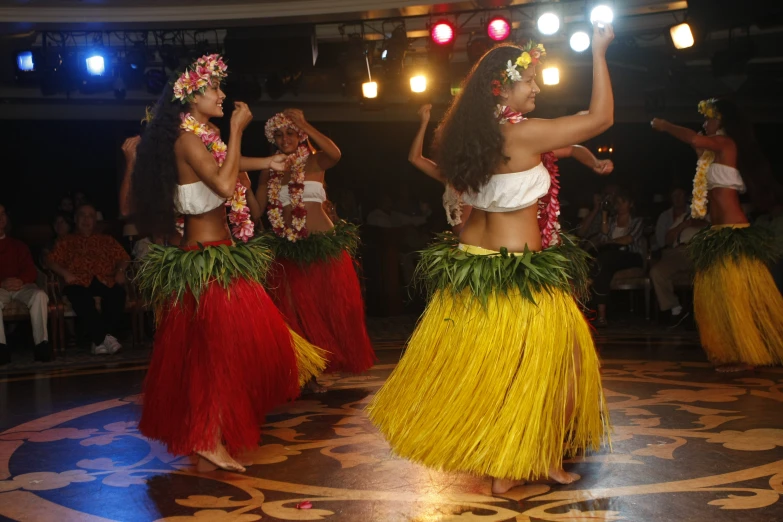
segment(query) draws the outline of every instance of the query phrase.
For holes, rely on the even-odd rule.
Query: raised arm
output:
[[[126,166],[122,182],[120,187],[119,200],[120,213],[122,217],[128,217],[132,212],[130,193],[132,174],[135,166],[136,156],[136,150],[141,138],[140,136],[135,136],[125,140],[121,148],[125,157],[126,162]]]
[[[320,151],[314,156],[321,170],[326,170],[332,167],[338,163],[341,157],[341,151],[334,142],[319,131],[308,122],[305,119],[302,111],[297,109],[288,109],[283,112],[299,129],[306,133]]]
[[[553,151],[557,158],[561,158],[572,157],[599,175],[609,175],[613,170],[614,166],[612,161],[608,159],[603,159],[599,160],[590,150],[583,146],[579,145],[571,145],[571,146],[560,148]]]
[[[218,167],[212,155],[204,146],[200,138],[194,134],[187,132],[182,134],[175,145],[180,151],[186,162],[194,171],[198,178],[217,194],[226,198],[231,197],[235,189],[239,170],[239,165],[241,141],[244,130],[252,119],[252,114],[246,104],[242,102],[235,102],[235,109],[231,118],[231,138],[227,148],[227,154],[222,166]]]
[[[286,157],[284,154],[277,154],[269,157],[247,157],[241,156],[239,162],[239,170],[245,172],[250,172],[266,170],[273,168],[276,170],[282,170]]]
[[[679,140],[691,146],[698,151],[701,150],[708,150],[718,153],[735,146],[733,140],[724,135],[705,136],[691,129],[673,124],[663,119],[654,118],[651,123],[652,129],[667,133]]]
[[[426,175],[440,182],[445,185],[447,182],[446,178],[442,175],[435,162],[423,156],[423,142],[430,116],[431,104],[425,104],[418,111],[421,121],[420,127],[411,145],[408,158],[409,162]]]
[[[588,111],[576,115],[547,120],[543,119],[529,119],[522,125],[513,125],[507,134],[514,142],[532,153],[543,153],[585,141],[600,134],[612,126],[614,119],[614,105],[612,88],[606,60],[606,51],[614,36],[612,25],[608,24],[602,27],[594,26],[592,45],[593,67],[592,95]]]

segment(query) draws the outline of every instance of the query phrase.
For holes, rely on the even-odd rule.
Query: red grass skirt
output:
[[[185,455],[194,451],[213,450],[219,433],[231,454],[257,445],[266,413],[277,406],[298,396],[299,387],[296,356],[291,335],[283,318],[261,285],[244,279],[236,279],[227,290],[216,283],[210,284],[201,296],[198,308],[191,292],[186,293],[181,303],[160,311],[153,353],[145,384],[144,404],[139,429],[145,436],[165,442],[169,452],[176,455]]]
[[[292,260],[277,258],[268,275],[268,289],[279,309],[284,315],[289,326],[311,343],[331,353],[327,355],[329,361],[326,372],[362,373],[372,367],[376,358],[366,330],[364,304],[357,275],[350,255],[344,250],[339,258],[316,262],[302,266]]]

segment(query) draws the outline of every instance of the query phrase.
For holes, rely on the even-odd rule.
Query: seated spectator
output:
[[[650,278],[653,284],[660,311],[669,311],[672,326],[676,326],[689,316],[688,312],[683,313],[683,309],[674,290],[674,280],[679,276],[693,273],[693,264],[688,255],[686,246],[695,233],[709,224],[707,221],[692,219],[689,205],[687,204],[686,193],[682,188],[675,188],[670,195],[672,207],[659,215],[656,227],[656,243],[662,247],[660,260],[651,267]]]
[[[83,192],[78,191],[73,193],[73,204],[75,209],[78,210],[81,206],[88,205],[92,205],[89,201],[86,196]],[[96,221],[101,222],[105,220],[101,212],[97,208],[93,206],[96,211]]]
[[[600,194],[593,194],[593,208],[584,215],[577,231],[578,237],[582,238],[582,246],[589,251],[594,252],[597,248],[601,234],[601,225],[603,221],[607,221],[613,211],[615,204],[615,196],[618,190],[617,185],[611,184],[607,184],[602,190]]]
[[[607,325],[606,307],[612,279],[618,271],[630,268],[643,266],[646,249],[643,233],[643,219],[632,215],[634,203],[629,193],[620,189],[615,196],[615,216],[609,219],[605,211],[600,234],[598,238],[598,251],[592,272],[594,297],[598,305],[598,316],[595,327],[603,327]]]
[[[54,238],[44,246],[41,252],[42,262],[42,266],[48,266],[46,260],[48,256],[54,249],[57,243],[69,235],[73,229],[73,224],[71,219],[72,213],[68,213],[59,211],[52,222],[52,227],[55,234]]]
[[[6,233],[9,228],[9,222],[5,207],[0,204],[0,364],[6,364],[10,362],[10,350],[7,345],[2,314],[4,308],[13,300],[23,303],[29,310],[35,345],[34,357],[36,361],[50,361],[52,356],[52,350],[48,340],[47,322],[48,318],[48,297],[45,291],[39,288],[35,284],[38,272],[29,249],[25,244],[18,240],[8,237]]]
[[[71,196],[66,195],[62,197],[58,206],[57,211],[73,216],[74,210],[74,202]]]
[[[122,347],[114,335],[124,311],[126,296],[125,287],[125,270],[129,261],[129,256],[118,242],[110,236],[95,233],[96,211],[92,205],[84,204],[76,209],[76,232],[58,243],[48,259],[50,268],[65,280],[64,294],[70,302],[77,316],[86,321],[92,343],[93,354],[115,353]],[[94,297],[101,297],[101,314],[97,309]]]

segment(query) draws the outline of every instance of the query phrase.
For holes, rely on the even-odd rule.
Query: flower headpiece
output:
[[[699,102],[698,107],[698,111],[707,118],[711,119],[713,118],[717,119],[721,119],[721,115],[716,106],[717,99],[711,98],[712,99],[703,100]]]
[[[506,69],[500,73],[501,78],[492,81],[492,92],[494,96],[499,96],[502,86],[522,80],[521,74],[518,70],[518,66],[527,71],[529,66],[537,66],[546,55],[545,47],[541,43],[535,44],[531,39],[527,43],[522,46],[522,53],[513,63],[510,59],[507,63]]]
[[[276,114],[265,123],[265,135],[270,143],[275,143],[274,134],[276,130],[282,130],[286,128],[292,128],[299,134],[299,143],[303,142],[308,139],[308,135],[305,133],[294,124],[288,116],[281,112]]]
[[[183,104],[192,102],[196,94],[204,94],[207,87],[213,87],[215,82],[219,85],[227,75],[227,67],[220,55],[216,54],[212,54],[203,56],[187,67],[183,74],[178,78],[173,87],[174,96],[172,100],[178,100]]]

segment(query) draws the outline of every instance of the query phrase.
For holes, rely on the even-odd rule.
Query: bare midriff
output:
[[[748,220],[740,205],[738,192],[734,189],[717,187],[710,190],[708,194],[708,200],[711,223],[713,225],[747,224]]]
[[[231,234],[227,223],[226,210],[226,206],[220,205],[220,206],[206,213],[197,215],[185,215],[185,233],[181,246],[185,247],[190,246],[194,246],[198,243],[202,243],[230,240]]]
[[[530,251],[541,251],[541,236],[537,218],[538,201],[530,206],[519,210],[508,212],[488,212],[473,208],[467,221],[459,237],[462,243],[497,251],[504,247],[510,252],[523,252],[526,246]]]
[[[326,232],[335,227],[324,210],[322,204],[318,202],[305,202],[304,204],[307,211],[306,229],[310,232]],[[288,205],[283,208],[285,223],[290,227],[291,219],[292,207]]]

